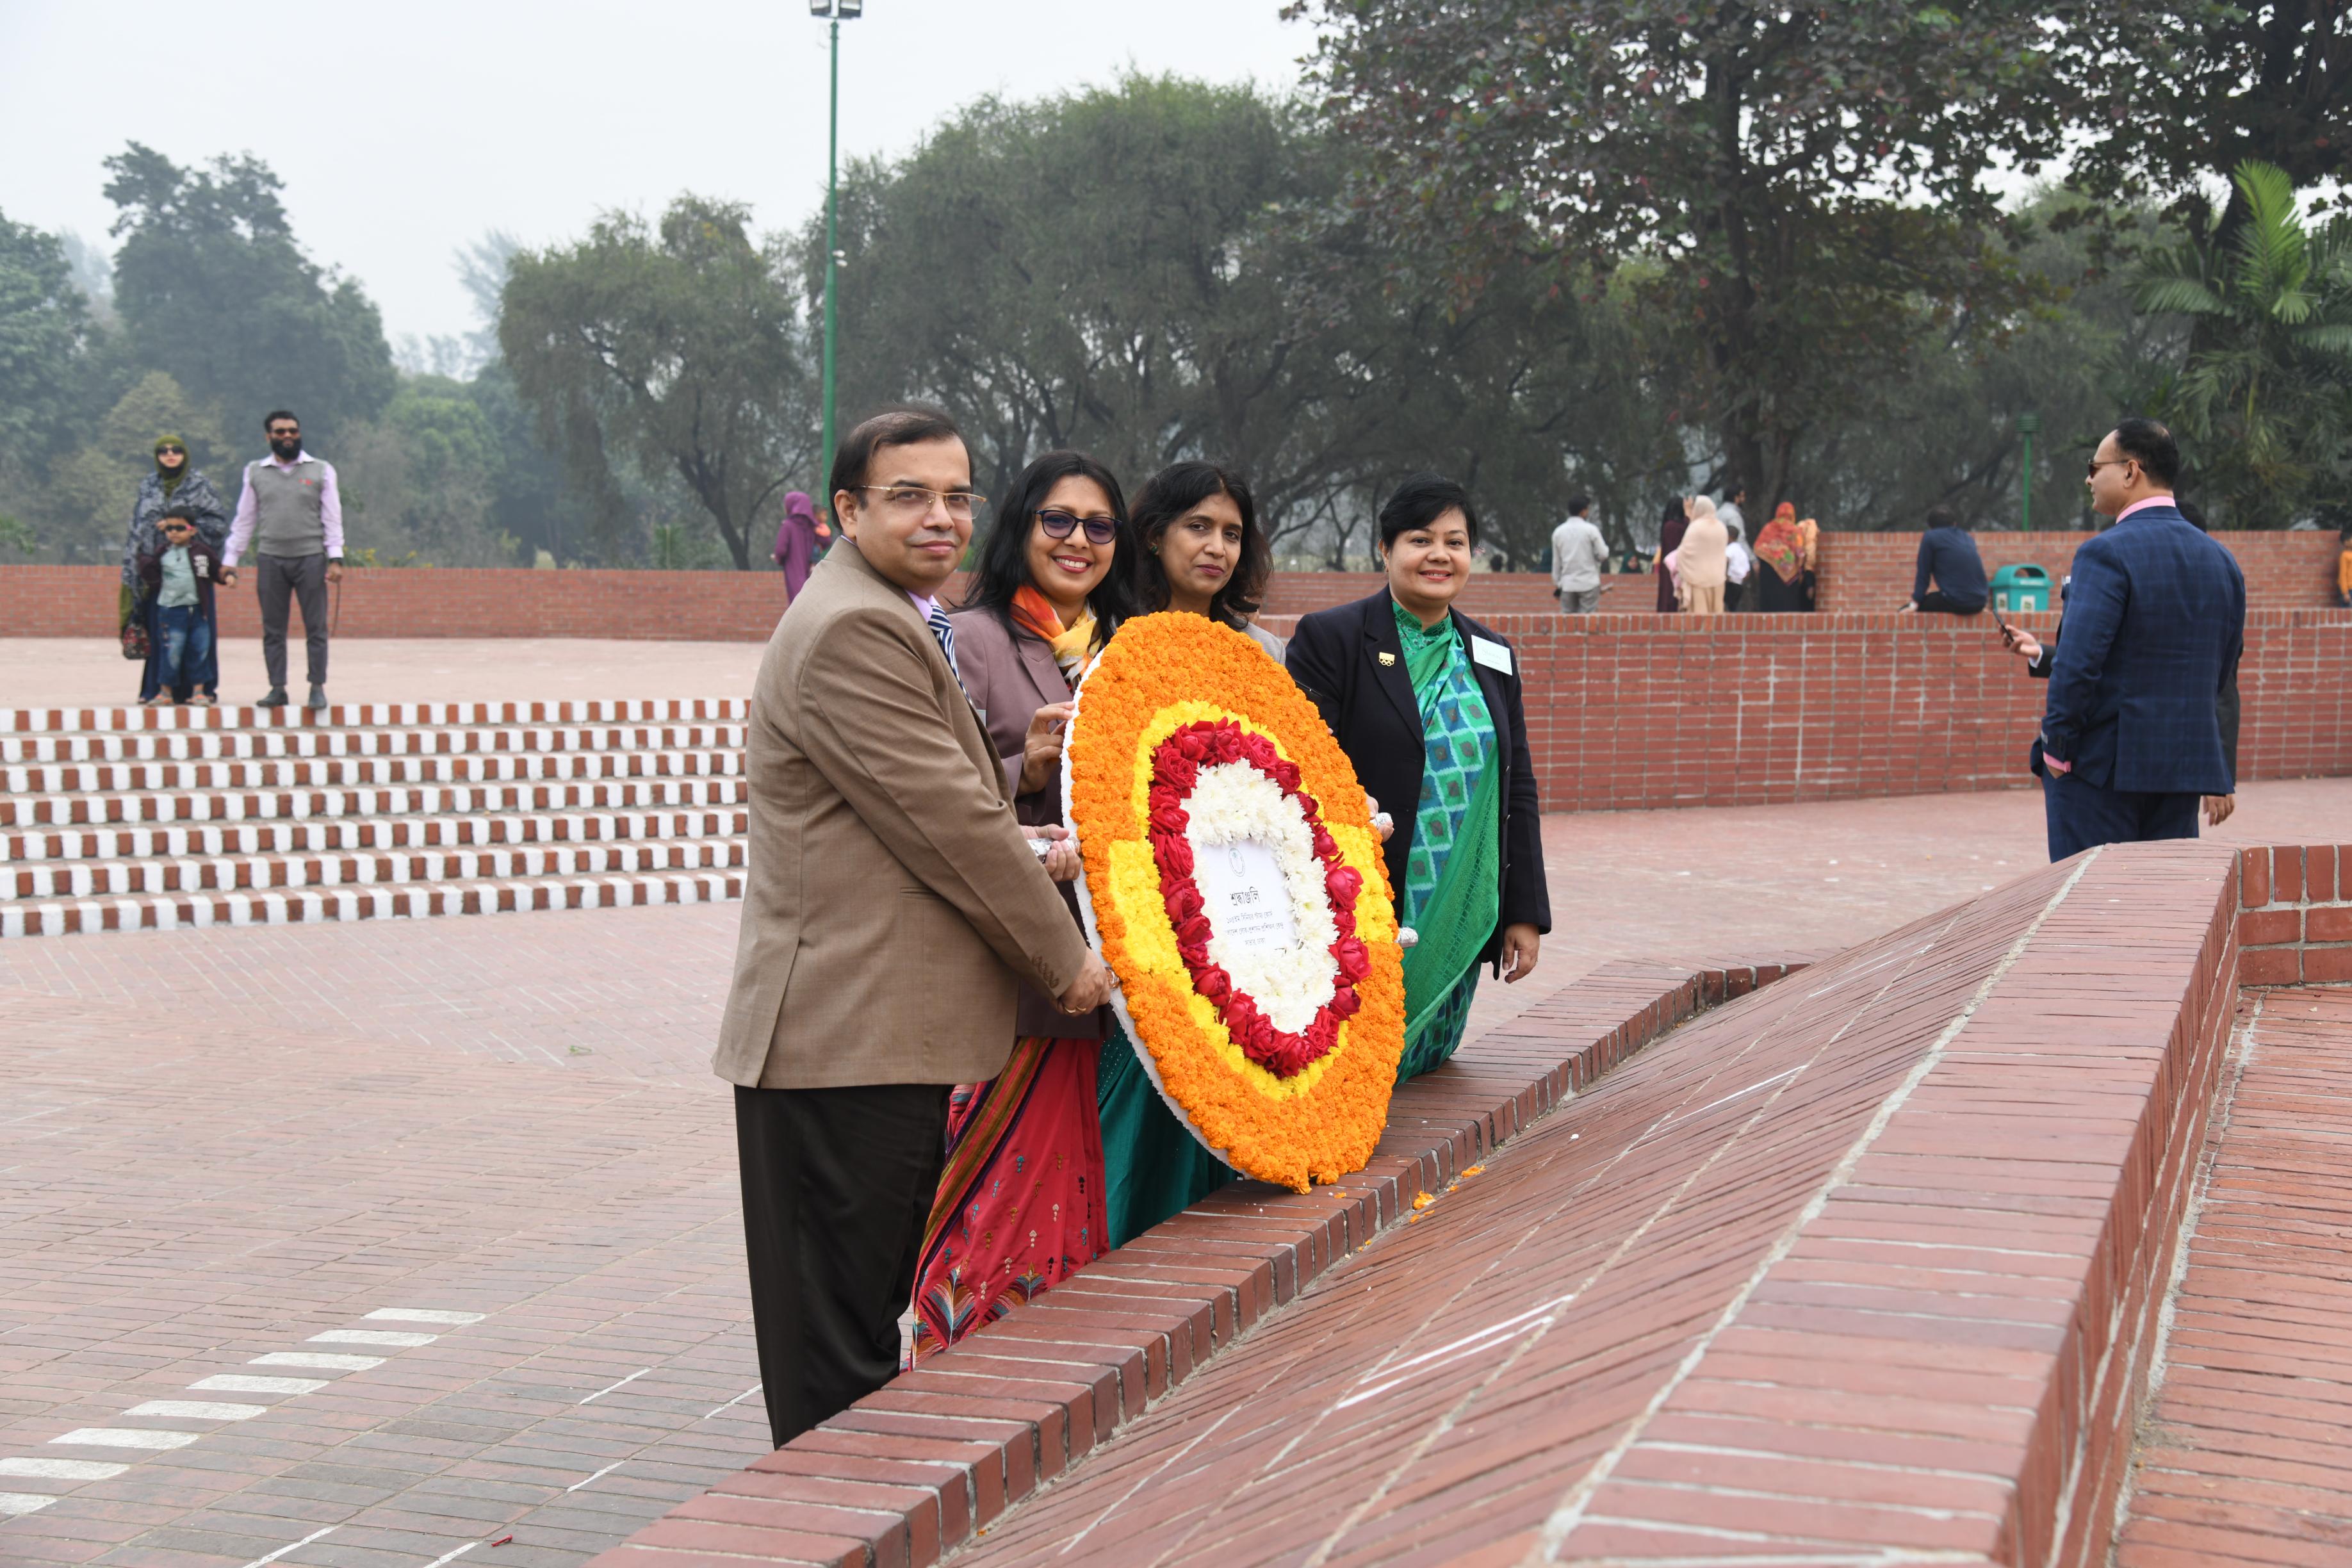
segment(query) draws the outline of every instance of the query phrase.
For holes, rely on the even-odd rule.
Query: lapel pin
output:
[[[1384,667],[1396,665],[1397,656],[1391,652],[1383,650],[1378,653],[1378,662]]]

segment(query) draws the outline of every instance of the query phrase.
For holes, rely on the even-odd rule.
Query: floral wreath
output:
[[[1301,1191],[1364,1168],[1381,1133],[1403,1039],[1403,991],[1397,929],[1382,850],[1352,766],[1299,688],[1248,637],[1197,615],[1161,613],[1125,622],[1082,681],[1065,742],[1064,805],[1082,852],[1081,900],[1089,932],[1121,984],[1113,1004],[1142,1065],[1171,1108],[1201,1142],[1244,1173]]]

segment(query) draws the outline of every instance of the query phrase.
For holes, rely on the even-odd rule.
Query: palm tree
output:
[[[2336,510],[2352,478],[2352,222],[2340,216],[2315,233],[2305,226],[2289,178],[2275,166],[2249,159],[2233,174],[2247,216],[2226,242],[2216,229],[2154,257],[2142,268],[2135,293],[2141,310],[2189,317],[2196,329],[2185,364],[2158,388],[2155,412],[2172,423],[2215,521],[2238,528],[2283,527],[2324,507]]]

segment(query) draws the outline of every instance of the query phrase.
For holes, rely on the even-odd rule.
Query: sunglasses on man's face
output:
[[[1049,539],[1061,540],[1069,538],[1075,530],[1083,525],[1086,539],[1092,544],[1101,545],[1112,542],[1117,536],[1118,521],[1114,517],[1098,515],[1081,518],[1075,514],[1058,510],[1045,510],[1035,513],[1038,525]]]

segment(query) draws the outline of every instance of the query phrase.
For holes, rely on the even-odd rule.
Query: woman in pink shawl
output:
[[[810,495],[794,489],[785,497],[785,513],[780,524],[772,555],[784,574],[789,601],[797,598],[806,580],[820,543],[830,539],[830,532],[817,519]]]

